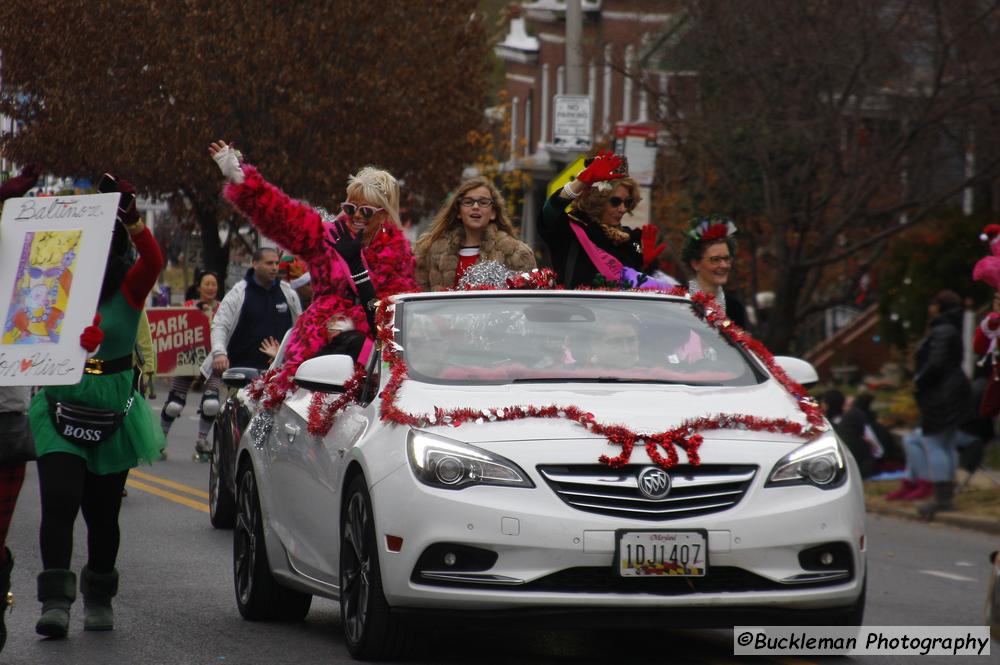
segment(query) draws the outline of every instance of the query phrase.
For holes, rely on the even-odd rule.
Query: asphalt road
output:
[[[235,607],[231,570],[231,532],[212,529],[207,518],[207,465],[192,461],[197,395],[193,394],[186,410],[174,427],[168,449],[169,459],[132,472],[121,516],[122,546],[118,560],[122,586],[115,602],[117,629],[106,634],[82,631],[82,600],[74,605],[69,638],[45,641],[33,632],[40,604],[35,600],[35,577],[40,570],[37,534],[40,513],[36,469],[30,464],[8,543],[17,558],[12,578],[16,604],[7,619],[9,639],[0,661],[11,665],[132,664],[296,665],[352,662],[342,640],[337,603],[317,598],[305,622],[293,624],[250,623],[241,619]],[[980,625],[989,551],[1000,546],[994,537],[973,532],[869,516],[869,586],[866,625]],[[611,630],[493,630],[485,626],[469,629],[443,625],[426,635],[421,652],[414,654],[411,663],[733,663],[731,631]],[[899,663],[1000,663],[1000,643],[992,642],[992,658],[898,657],[830,658],[752,658],[750,662],[792,665],[814,662],[892,665]],[[85,531],[81,517],[78,521],[73,567],[78,571],[85,562]]]

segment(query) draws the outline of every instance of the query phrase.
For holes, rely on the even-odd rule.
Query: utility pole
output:
[[[566,0],[565,23],[566,38],[565,43],[566,52],[565,56],[566,68],[566,94],[573,95],[582,95],[587,93],[584,87],[584,71],[581,45],[582,39],[583,16],[581,0]]]

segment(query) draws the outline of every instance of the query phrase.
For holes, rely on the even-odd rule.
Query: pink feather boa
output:
[[[274,383],[277,390],[268,390],[265,405],[271,408],[281,402],[294,388],[291,378],[301,363],[315,354],[327,341],[326,323],[334,316],[352,319],[356,329],[373,338],[363,308],[355,303],[356,292],[346,263],[326,241],[333,224],[324,221],[318,212],[307,205],[291,198],[279,188],[267,182],[253,166],[243,166],[246,178],[242,184],[229,183],[224,190],[225,198],[265,235],[307,262],[312,278],[314,298],[310,306],[296,322],[281,371],[269,377],[268,383]],[[414,277],[415,261],[408,242],[400,230],[392,223],[387,223],[362,253],[378,298],[384,298],[400,293],[421,291]]]

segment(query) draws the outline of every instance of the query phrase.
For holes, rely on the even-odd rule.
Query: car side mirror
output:
[[[782,368],[789,377],[804,387],[808,387],[815,384],[819,381],[818,373],[813,365],[807,361],[795,357],[785,356],[775,356],[774,360],[777,365]]]
[[[221,379],[224,384],[230,388],[239,389],[244,387],[259,377],[260,373],[258,369],[246,367],[231,367],[223,372]]]
[[[299,366],[293,379],[297,385],[312,391],[338,393],[344,392],[344,386],[355,374],[355,363],[351,356],[337,354],[316,357],[305,361]]]

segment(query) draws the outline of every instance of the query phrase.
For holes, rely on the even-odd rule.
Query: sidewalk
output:
[[[979,469],[968,481],[964,488],[957,489],[955,499],[956,511],[938,512],[932,522],[956,527],[976,530],[1000,536],[1000,471]],[[925,501],[886,501],[884,496],[899,486],[899,481],[874,481],[865,483],[864,488],[867,511],[872,513],[922,521],[917,511],[918,506]],[[959,487],[966,479],[965,471],[959,471]]]

